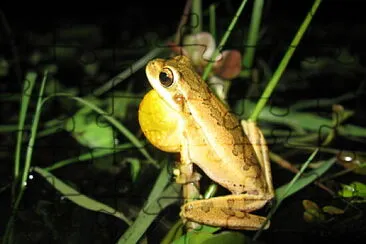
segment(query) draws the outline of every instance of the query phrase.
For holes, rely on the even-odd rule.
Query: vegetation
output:
[[[7,37],[0,53],[0,76],[2,80],[0,133],[4,150],[0,154],[3,174],[0,189],[3,216],[1,238],[1,243],[48,242],[78,243],[82,242],[125,243],[147,242],[184,243],[188,240],[196,243],[239,242],[248,241],[297,240],[291,231],[300,231],[303,236],[321,241],[323,237],[339,238],[347,235],[352,222],[353,232],[364,233],[363,212],[366,195],[364,139],[366,135],[362,104],[363,98],[364,57],[358,51],[359,46],[342,42],[340,37],[346,38],[342,29],[326,29],[330,5],[319,0],[294,7],[294,13],[281,9],[274,0],[269,4],[262,0],[242,1],[239,6],[222,0],[206,6],[199,1],[188,1],[180,8],[181,20],[176,13],[152,33],[149,21],[146,17],[143,29],[133,36],[127,29],[107,28],[102,24],[85,24],[77,18],[72,26],[61,26],[54,32],[50,26],[37,29],[23,29],[10,21],[4,11],[1,24]],[[178,212],[181,204],[181,186],[172,177],[175,155],[164,153],[151,146],[142,135],[137,120],[138,103],[150,88],[144,72],[145,64],[153,58],[183,53],[191,57],[201,75],[240,118],[255,121],[261,128],[269,145],[276,199],[271,205],[261,211],[271,222],[271,228],[254,232],[229,230],[205,226],[198,232],[184,233]],[[205,198],[224,192],[205,176],[202,182]],[[21,39],[28,45],[26,50],[21,49]],[[285,22],[275,21],[280,12]],[[202,53],[209,56],[210,61],[204,59]],[[116,40],[122,44],[115,47]]]

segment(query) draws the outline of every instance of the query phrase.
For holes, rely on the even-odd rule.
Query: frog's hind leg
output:
[[[267,187],[268,195],[273,196],[270,198],[273,198],[275,194],[272,181],[272,177],[270,161],[269,156],[268,147],[265,139],[263,134],[259,128],[257,126],[255,122],[242,120],[241,123],[245,133],[247,136],[254,149],[265,176],[266,183]]]
[[[234,195],[218,197],[202,200],[192,201],[182,206],[181,216],[185,219],[202,224],[208,224],[206,225],[225,227],[231,229],[254,230],[258,230],[263,226],[263,229],[268,229],[270,224],[269,220],[264,227],[263,224],[267,221],[265,217],[255,215],[249,213],[261,208],[266,204],[271,196],[253,196],[245,194]]]

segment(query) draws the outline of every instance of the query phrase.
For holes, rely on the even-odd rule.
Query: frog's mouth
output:
[[[152,79],[156,80],[157,83],[158,81],[159,73],[162,69],[164,61],[159,59],[157,60],[153,60],[147,63],[146,67],[145,72],[149,80]]]

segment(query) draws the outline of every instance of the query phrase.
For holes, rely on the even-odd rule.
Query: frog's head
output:
[[[190,89],[190,85],[189,83],[192,79],[188,78],[193,74],[193,68],[190,61],[188,57],[184,56],[177,56],[168,60],[162,59],[155,59],[149,62],[146,67],[146,74],[149,81],[151,85],[157,92],[162,99],[168,103],[170,107],[177,111],[181,111],[184,101],[188,94]]]

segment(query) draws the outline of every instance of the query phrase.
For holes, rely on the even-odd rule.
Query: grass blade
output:
[[[4,236],[4,243],[13,243],[13,227],[15,219],[15,214],[16,216],[19,206],[20,202],[24,193],[29,173],[35,140],[36,136],[41,113],[42,103],[45,85],[47,78],[48,72],[46,71],[43,77],[41,84],[35,111],[31,127],[30,136],[26,153],[24,166],[21,178],[19,189],[16,198],[13,202],[12,211],[13,213],[8,221]]]
[[[108,113],[104,111],[97,106],[90,102],[82,98],[78,97],[65,93],[56,93],[46,98],[44,101],[45,102],[49,99],[56,97],[66,97],[77,101],[83,104],[91,109],[101,115],[113,125],[137,147],[138,149],[146,158],[151,164],[158,168],[160,167],[156,162],[150,155],[144,147],[144,145],[138,140],[136,136],[132,133],[122,124],[116,119],[113,117],[108,115]]]
[[[276,189],[276,191],[277,201],[281,201],[290,196],[294,194],[313,182],[323,174],[335,163],[336,159],[337,158],[333,157],[328,160],[323,162],[321,166],[317,168],[306,174],[306,176],[301,177],[290,186],[291,182],[280,187]]]
[[[286,53],[272,77],[257,104],[249,120],[256,121],[260,113],[267,102],[281,77],[287,66],[292,56],[300,42],[311,21],[317,10],[322,0],[315,0],[313,5],[309,13],[308,13],[299,29],[291,43]]]
[[[12,192],[13,197],[15,197],[15,191],[16,185],[18,182],[20,164],[21,144],[22,146],[23,130],[25,129],[24,125],[30,99],[37,75],[37,74],[33,72],[29,72],[26,76],[24,83],[22,96],[21,99],[21,105],[17,130],[17,138],[15,154],[14,176],[14,183]],[[25,83],[28,82],[27,84]]]
[[[215,50],[211,57],[211,60],[216,60],[216,58],[218,55],[222,50],[222,49],[225,45],[231,33],[231,32],[235,26],[246,4],[247,0],[243,0],[237,11],[230,24],[221,40],[219,44]],[[209,62],[207,66],[205,68],[202,77],[203,80],[206,80],[208,76],[212,69],[215,62]]]
[[[117,243],[137,243],[140,238],[144,234],[155,218],[157,218],[162,209],[173,203],[177,201],[180,193],[178,186],[175,184],[169,184],[171,177],[166,165],[162,170],[149,196],[145,206],[140,212],[137,218],[133,224],[129,228],[121,237]]]
[[[334,157],[324,162],[322,166],[309,172],[306,176],[303,176],[300,180],[300,178],[305,170],[312,161],[317,153],[320,151],[317,148],[309,157],[307,161],[303,165],[299,171],[288,184],[286,184],[276,189],[275,196],[276,201],[274,205],[271,209],[269,215],[268,213],[267,219],[263,224],[264,227],[275,212],[278,208],[284,199],[295,193],[299,191],[322,175],[324,173],[335,163],[336,159]],[[264,229],[260,229],[255,235],[253,239],[256,240]]]
[[[66,198],[78,205],[84,208],[92,211],[101,212],[117,217],[125,222],[129,225],[133,224],[123,213],[119,212],[113,208],[106,205],[93,199],[88,197],[77,191],[63,182],[52,174],[38,167],[34,167],[33,170],[43,177],[46,180],[58,191]]]
[[[255,55],[256,48],[258,37],[259,30],[261,22],[263,5],[263,0],[255,0],[253,6],[252,16],[250,25],[249,30],[247,42],[245,46],[246,46],[244,51],[243,60],[242,62],[245,69],[251,69],[253,64],[253,62]]]

